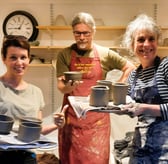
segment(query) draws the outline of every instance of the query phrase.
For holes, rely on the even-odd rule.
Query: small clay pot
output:
[[[91,106],[99,107],[103,107],[108,105],[109,101],[109,87],[104,85],[95,85],[97,86],[92,86],[91,89],[91,91],[89,103]]]
[[[9,134],[12,129],[14,123],[14,119],[13,118],[6,115],[0,115],[0,134]]]
[[[67,83],[69,80],[76,81],[80,81],[82,78],[82,72],[74,71],[66,71],[68,72],[64,72],[65,80]]]
[[[95,83],[97,83],[97,85],[104,85],[109,87],[109,101],[112,101],[113,100],[112,95],[112,81],[108,80],[99,80]]]
[[[112,92],[113,98],[113,102],[115,105],[126,104],[126,97],[128,89],[128,84],[126,83],[116,82],[112,84],[112,86],[113,94]]]
[[[29,122],[22,122],[21,124],[20,122],[18,134],[17,138],[22,141],[25,142],[31,142],[36,141],[40,138],[41,130],[42,128],[40,124]]]

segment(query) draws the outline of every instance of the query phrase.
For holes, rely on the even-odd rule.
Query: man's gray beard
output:
[[[78,45],[80,49],[86,49],[86,46],[88,45],[84,44],[80,44]]]

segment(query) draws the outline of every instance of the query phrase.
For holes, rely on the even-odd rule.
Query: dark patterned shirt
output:
[[[162,117],[163,120],[168,120],[168,57],[167,57],[163,59],[157,69],[156,71],[156,66],[153,66],[149,68],[145,69],[141,69],[138,73],[138,78],[136,84],[135,89],[148,87],[152,86],[152,82],[155,74],[156,78],[156,81],[159,93],[161,98],[163,102],[160,106]],[[128,79],[129,84],[128,95],[132,94],[131,93],[131,87],[133,86],[133,82],[135,78],[136,72],[137,71],[133,71],[130,75]]]

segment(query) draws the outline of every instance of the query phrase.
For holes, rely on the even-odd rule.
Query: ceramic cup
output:
[[[30,142],[38,140],[40,138],[41,130],[41,125],[36,123],[28,122],[22,122],[21,124],[20,122],[18,134],[17,138],[22,141],[25,142]]]
[[[109,80],[98,80],[97,83],[97,85],[104,85],[109,87],[109,101],[112,101],[113,100],[112,95],[112,82]]]
[[[91,92],[89,102],[90,105],[93,106],[99,107],[103,106],[107,106],[109,102],[109,87],[104,85],[95,85],[97,86],[92,86],[91,88]]]
[[[128,84],[126,83],[114,82],[116,83],[112,83],[112,88],[113,92],[112,93],[113,97],[113,101],[114,105],[116,105],[125,104],[126,102],[126,97],[128,88]]]

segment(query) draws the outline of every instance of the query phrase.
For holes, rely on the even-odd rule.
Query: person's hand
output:
[[[57,126],[58,128],[62,128],[64,126],[65,122],[65,113],[66,109],[70,106],[68,105],[66,105],[62,108],[64,109],[60,112],[62,113],[55,113],[53,117],[54,117],[54,122]]]
[[[141,112],[140,107],[140,103],[128,103],[130,104],[122,105],[121,110],[129,115],[130,117],[134,117],[139,115],[143,113]]]
[[[82,81],[77,81],[79,80],[73,81],[74,80],[70,80],[64,84],[68,87],[72,87],[75,88],[82,83],[84,82]]]
[[[66,93],[70,93],[77,87],[84,82],[82,81],[77,81],[79,80],[74,81],[72,80],[66,81],[64,76],[60,77],[58,79],[58,84],[59,88],[61,91],[61,92],[65,94]]]

